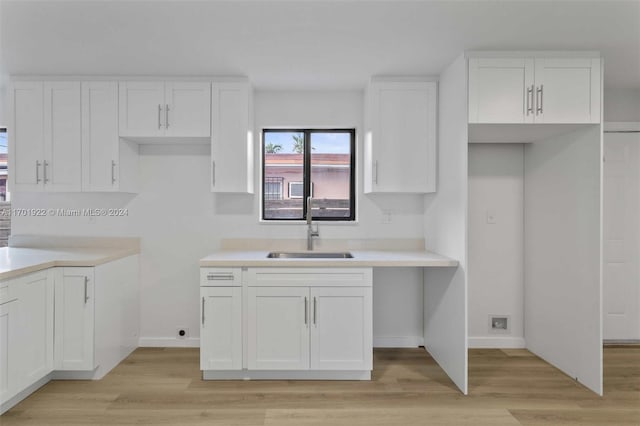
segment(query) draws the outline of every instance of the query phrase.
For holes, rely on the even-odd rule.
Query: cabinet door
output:
[[[600,102],[601,98],[600,85],[600,59],[596,58],[537,58],[535,64],[536,96],[536,123],[600,123]]]
[[[211,174],[211,192],[253,193],[253,145],[251,115],[251,96],[249,83],[230,82],[228,83],[212,83],[212,128],[211,153],[212,157]]]
[[[15,82],[11,90],[11,97],[9,110],[12,114],[12,125],[8,130],[10,166],[9,170],[10,176],[9,191],[41,191],[43,186],[44,138],[44,115],[43,82]]]
[[[45,159],[43,174],[44,184],[44,189],[48,191],[61,191],[65,192],[81,190],[82,169],[81,164],[82,159],[81,134],[81,99],[80,82],[61,82],[44,82],[44,137]]]
[[[201,343],[200,350],[201,370],[240,370],[242,366],[242,287],[201,287]]]
[[[435,191],[436,153],[436,84],[432,82],[377,82],[371,84],[369,99],[371,110],[368,115],[371,122],[371,140],[366,142],[372,145],[365,148],[365,153],[370,152],[371,158],[367,158],[365,167],[371,167],[371,187],[365,186],[365,192],[412,193],[426,193]]]
[[[16,308],[18,304],[17,300],[0,305],[0,404],[5,402],[16,394],[18,390],[16,384],[16,369],[17,355],[16,351],[18,334],[17,323]]]
[[[209,137],[211,133],[211,87],[209,82],[165,82],[165,110],[164,123],[166,136],[187,137]]]
[[[534,77],[534,62],[532,58],[470,58],[469,63],[469,123],[532,123],[534,119],[533,91]]]
[[[118,115],[118,86],[116,82],[82,82],[82,89],[82,186],[83,191],[114,191],[118,189],[119,178],[118,174],[119,168],[118,162],[119,158]]]
[[[15,279],[18,294],[17,319],[20,334],[18,339],[19,343],[17,351],[20,355],[16,366],[19,377],[20,388],[22,389],[34,383],[48,374],[53,370],[53,360],[54,350],[53,345],[54,319],[53,315],[54,307],[54,290],[53,275],[48,269]]]
[[[248,368],[255,370],[305,370],[309,368],[309,291],[307,287],[250,287],[248,297]]]
[[[129,137],[145,137],[164,136],[165,105],[164,100],[164,82],[127,81],[119,83],[119,122],[120,136]]]
[[[311,291],[311,370],[372,370],[372,289],[368,287],[313,287]]]
[[[94,279],[93,268],[57,268],[55,271],[58,277],[55,284],[55,370],[94,370]]]

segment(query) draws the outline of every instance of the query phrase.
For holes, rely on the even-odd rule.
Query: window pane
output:
[[[348,218],[352,215],[350,209],[351,161],[351,132],[312,132],[311,137],[311,179],[314,199],[312,211],[314,217]]]
[[[302,187],[303,177],[304,133],[279,131],[277,132],[264,132],[264,219],[303,219],[303,191]]]

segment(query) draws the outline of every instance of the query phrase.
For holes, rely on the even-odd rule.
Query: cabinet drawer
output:
[[[247,281],[249,286],[320,286],[324,287],[339,286],[372,286],[372,268],[328,268],[249,268],[247,272]]]
[[[204,287],[215,286],[241,286],[241,275],[242,271],[241,268],[200,268],[200,285]]]

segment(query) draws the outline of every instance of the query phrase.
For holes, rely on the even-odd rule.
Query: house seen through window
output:
[[[263,134],[263,146],[262,219],[267,220],[304,220],[307,212],[307,198],[312,196],[311,209],[313,220],[326,221],[355,221],[355,129],[295,129],[264,129]]]

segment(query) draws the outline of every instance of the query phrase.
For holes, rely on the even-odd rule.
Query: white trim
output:
[[[200,347],[200,338],[193,338],[181,339],[162,337],[157,337],[153,338],[149,337],[140,337],[138,347]]]
[[[526,347],[524,338],[518,337],[468,337],[468,349],[523,349]]]
[[[603,128],[605,132],[626,131],[640,131],[640,122],[604,122]]]
[[[424,346],[424,336],[374,336],[373,341],[373,348],[413,348],[417,347]]]
[[[366,381],[371,380],[371,371],[367,370],[362,371],[358,370],[355,371],[351,370],[340,371],[328,370],[204,370],[202,376],[204,380],[362,380]]]

